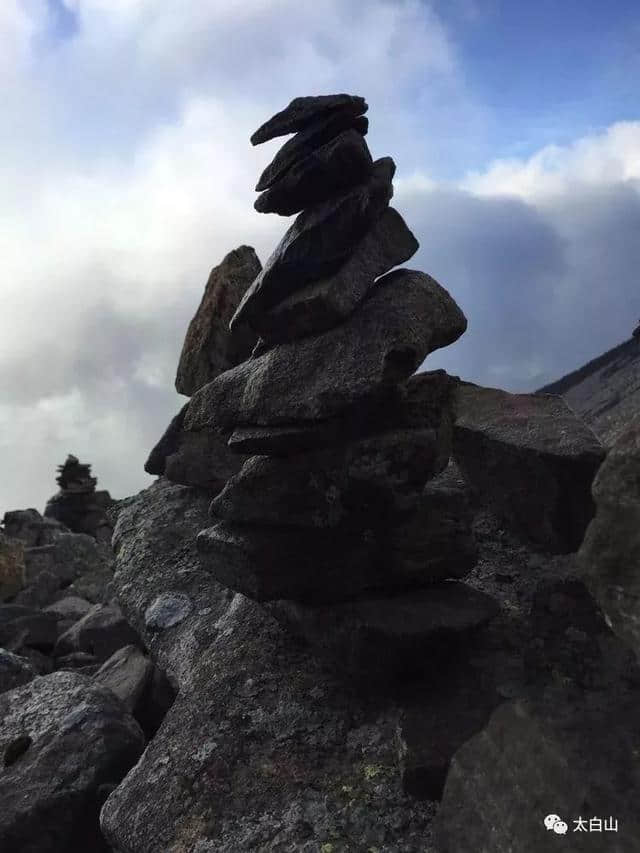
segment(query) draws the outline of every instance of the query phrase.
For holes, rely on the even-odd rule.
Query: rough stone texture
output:
[[[348,191],[306,210],[298,216],[267,261],[262,271],[245,294],[229,325],[232,330],[237,324],[246,323],[252,326],[255,318],[307,283],[334,273],[352,253],[357,244],[386,209],[393,194],[392,181],[396,166],[391,158],[383,158],[375,161],[370,179]]]
[[[189,326],[178,365],[175,386],[179,393],[190,396],[197,390],[223,372],[248,358],[256,342],[256,335],[247,327],[242,325],[230,332],[228,325],[245,292],[261,271],[261,264],[253,248],[248,246],[241,246],[226,255],[220,264],[212,269],[200,304]]]
[[[368,119],[364,116],[354,117],[352,113],[347,110],[334,110],[326,116],[322,116],[292,138],[279,149],[271,163],[264,170],[255,188],[259,192],[266,190],[282,177],[292,166],[308,156],[346,129],[353,128],[365,137],[368,130]]]
[[[193,396],[185,418],[185,427],[190,430],[211,429],[221,431],[240,425],[277,425],[328,418],[373,398],[390,386],[407,379],[431,351],[454,342],[466,329],[466,319],[449,294],[434,280],[422,273],[401,269],[385,275],[355,314],[340,326],[322,335],[276,346],[258,359],[253,359],[224,374]]]
[[[45,570],[38,574],[35,578],[12,599],[13,603],[34,607],[44,607],[52,601],[56,596],[60,587],[60,579],[52,573]]]
[[[116,651],[128,644],[139,644],[139,638],[136,633],[126,621],[119,607],[99,604],[92,607],[90,611],[59,637],[54,651],[57,658],[75,651],[85,651],[95,655],[98,659],[103,661],[110,657]]]
[[[592,593],[599,603],[614,630],[640,655],[640,420],[636,420],[613,446],[598,472],[593,485],[593,493],[597,507],[595,518],[591,521],[579,553],[581,571]]]
[[[48,571],[57,576],[63,584],[72,581],[89,572],[98,571],[111,572],[113,557],[109,544],[96,542],[93,537],[85,534],[63,533],[56,538],[53,544],[25,549],[25,580],[30,583],[42,571]]]
[[[0,532],[0,602],[4,601],[15,596],[24,584],[25,565],[24,560],[24,546],[22,542],[7,537]]]
[[[3,521],[4,531],[8,537],[22,540],[25,546],[30,547],[51,544],[60,532],[70,532],[63,524],[55,519],[43,517],[36,509],[31,509],[9,511],[5,513]]]
[[[51,612],[58,615],[61,619],[72,619],[76,621],[84,617],[93,607],[90,602],[77,596],[66,596],[51,604],[44,608],[46,612]]]
[[[57,626],[58,618],[55,614],[44,612],[34,608],[11,604],[0,605],[0,646],[4,646],[8,651],[20,652],[27,647],[46,652],[50,652],[56,641],[58,634]]]
[[[637,712],[637,698],[602,691],[567,697],[557,690],[544,701],[507,703],[496,710],[486,728],[463,745],[453,758],[437,821],[440,853],[475,853],[486,850],[495,853],[535,853],[556,848],[571,851],[630,853],[636,848],[640,833],[637,805],[640,788],[640,763],[637,758],[640,742],[640,729]],[[575,822],[580,816],[588,822],[593,818],[618,818],[619,832],[575,832]],[[551,814],[560,816],[569,827],[566,836],[559,838],[545,827],[544,818]]]
[[[439,471],[443,458],[448,459],[450,447],[448,434],[438,436],[433,428],[389,431],[327,449],[283,458],[256,456],[249,459],[238,474],[231,478],[210,506],[212,515],[230,522],[325,528],[347,524],[354,529],[389,523],[400,513],[413,508],[426,481]]]
[[[375,279],[397,266],[409,260],[419,248],[419,244],[399,213],[393,208],[388,207],[354,249],[353,253],[333,275],[315,281],[305,287],[296,290],[272,309],[256,316],[252,322],[266,343],[281,342],[322,332],[339,324],[353,312],[374,285]]]
[[[116,652],[99,668],[94,677],[94,682],[107,688],[118,697],[129,712],[136,716],[136,711],[140,705],[153,672],[153,665],[140,649],[133,645],[127,645]]]
[[[171,422],[165,433],[152,451],[145,465],[147,473],[165,476],[173,482],[185,485],[197,486],[216,493],[223,487],[227,480],[241,468],[244,460],[228,448],[226,436],[209,431],[193,432],[184,429],[183,424],[189,403],[187,404]]]
[[[145,624],[147,628],[152,629],[163,630],[174,627],[188,617],[191,612],[193,606],[189,597],[180,593],[168,594],[164,593],[156,598],[145,611]]]
[[[510,394],[504,391],[462,383],[456,394],[457,417],[454,432],[454,455],[465,476],[493,508],[539,545],[556,552],[577,551],[594,511],[591,489],[592,480],[605,455],[604,449],[593,433],[566,405],[561,398],[547,395]]]
[[[27,659],[11,652],[4,648],[0,648],[0,694],[20,686],[30,681],[35,678],[37,673],[31,662]]]
[[[291,631],[327,655],[341,667],[360,677],[378,673],[383,674],[405,675],[419,669],[430,656],[439,653],[439,644],[449,642],[457,634],[467,632],[484,624],[497,614],[499,607],[496,601],[485,594],[454,581],[431,585],[424,590],[388,597],[372,597],[327,607],[315,607],[288,601],[276,601],[268,605],[268,610]]]
[[[263,213],[273,212],[287,216],[324,201],[354,185],[366,180],[370,176],[373,160],[363,136],[354,129],[347,129],[296,163],[268,189],[256,199],[254,206],[257,211]]]
[[[105,786],[117,785],[142,752],[144,737],[139,727],[110,692],[78,674],[61,672],[36,679],[25,685],[0,696],[0,752],[4,758],[0,770],[0,849],[23,853],[68,853],[73,850],[101,852],[109,850],[98,828],[98,815],[105,793]]]
[[[342,113],[349,113],[355,117],[366,112],[369,107],[363,97],[344,94],[329,95],[298,97],[293,99],[286,108],[277,113],[255,131],[251,138],[252,145],[256,145],[277,137],[304,130],[317,120],[328,116],[334,111],[338,110]]]

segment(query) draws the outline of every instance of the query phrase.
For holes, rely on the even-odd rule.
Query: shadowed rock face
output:
[[[468,480],[491,506],[539,545],[556,552],[570,552],[578,549],[594,510],[590,489],[593,478],[605,455],[605,451],[593,433],[566,405],[561,398],[548,395],[509,394],[503,391],[462,383],[456,394],[457,415],[454,430],[454,456]]]
[[[248,358],[256,342],[256,336],[248,327],[241,325],[230,333],[228,325],[246,291],[261,271],[261,264],[253,248],[246,246],[241,246],[225,256],[222,262],[211,271],[200,305],[189,326],[178,365],[175,386],[179,393],[190,396],[197,390],[223,372]]]
[[[449,294],[426,274],[409,270],[397,270],[382,278],[358,311],[346,322],[322,335],[275,347],[259,358],[245,363],[224,374],[194,395],[185,418],[185,428],[189,430],[210,429],[224,431],[242,424],[275,425],[329,418],[369,399],[386,388],[404,381],[417,369],[429,352],[453,342],[465,331],[466,319]]]
[[[599,603],[615,631],[640,655],[640,422],[636,421],[620,438],[612,448],[597,475],[593,485],[593,495],[597,506],[595,518],[591,521],[579,553],[581,570],[592,593]]]
[[[283,299],[306,284],[327,275],[333,274],[354,250],[355,246],[385,210],[393,194],[392,181],[396,166],[391,158],[387,157],[375,161],[370,179],[348,191],[303,211],[288,230],[266,263],[263,270],[247,291],[231,321],[230,329],[243,322],[252,325],[253,319],[263,311],[271,309]]]
[[[288,106],[264,123],[251,137],[251,144],[257,145],[276,137],[304,130],[319,118],[327,117],[334,111],[339,110],[344,113],[349,113],[354,116],[358,116],[366,112],[368,108],[366,101],[362,97],[345,94],[299,97],[292,100]]]

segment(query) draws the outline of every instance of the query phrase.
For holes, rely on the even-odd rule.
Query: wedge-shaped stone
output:
[[[363,97],[346,94],[329,95],[300,97],[293,99],[287,107],[276,114],[255,131],[250,140],[253,146],[274,138],[303,130],[319,118],[326,116],[336,109],[349,113],[355,117],[367,112],[368,106]]]
[[[431,351],[454,342],[466,329],[466,319],[450,295],[434,280],[424,273],[401,269],[390,273],[381,279],[357,312],[348,321],[324,334],[277,346],[259,358],[250,360],[225,373],[196,393],[190,403],[183,423],[187,430],[213,430],[224,432],[239,425],[283,425],[298,421],[309,422],[326,419],[345,412],[349,408],[369,401],[411,376]]]
[[[568,407],[560,397],[549,395],[519,394],[463,383],[456,393],[457,417],[454,432],[454,455],[467,479],[493,509],[532,541],[553,552],[565,553],[577,550],[594,511],[591,489],[592,480],[606,453],[595,435]]]
[[[255,188],[259,192],[268,189],[278,180],[295,164],[309,155],[343,131],[352,128],[363,136],[367,135],[368,127],[368,119],[364,116],[355,117],[349,110],[336,110],[316,120],[304,130],[298,133],[282,146],[272,161],[264,170]]]
[[[640,422],[636,422],[623,434],[610,451],[594,480],[593,491],[597,508],[595,518],[591,521],[579,553],[579,563],[587,584],[606,615],[614,631],[628,643],[640,659]]]
[[[432,429],[391,431],[328,449],[281,458],[255,456],[246,461],[240,472],[230,479],[211,505],[211,515],[231,522],[324,528],[335,527],[346,523],[353,529],[362,529],[374,524],[388,524],[399,514],[415,507],[425,483],[450,456],[449,434],[439,435]]]
[[[268,605],[268,610],[290,630],[338,662],[340,666],[359,674],[374,672],[400,672],[411,669],[424,662],[431,648],[446,638],[478,627],[497,615],[500,606],[494,599],[459,582],[452,581],[434,585],[426,589],[390,597],[373,597],[331,606],[316,607],[288,601],[277,601]]]
[[[322,278],[294,292],[272,309],[257,316],[253,321],[253,326],[267,343],[281,342],[321,332],[336,326],[351,314],[374,285],[376,279],[394,267],[406,262],[419,249],[419,244],[399,213],[389,207],[375,223],[344,264],[331,276]]]
[[[188,328],[178,366],[175,384],[177,392],[188,396],[223,372],[248,358],[256,342],[256,335],[245,325],[241,324],[231,332],[228,325],[244,294],[261,271],[261,264],[253,248],[248,246],[241,246],[226,255],[220,264],[212,269],[200,304]]]
[[[254,318],[273,307],[296,290],[310,282],[334,273],[353,251],[356,245],[385,210],[393,194],[392,183],[395,167],[392,159],[388,157],[376,161],[369,180],[344,193],[306,210],[298,216],[267,261],[262,271],[245,294],[229,325],[232,330],[243,322],[252,326]]]
[[[343,132],[294,165],[269,189],[260,195],[254,204],[255,209],[263,214],[272,212],[288,216],[310,206],[323,202],[340,192],[366,180],[370,175],[373,161],[367,145],[362,135],[352,128]]]

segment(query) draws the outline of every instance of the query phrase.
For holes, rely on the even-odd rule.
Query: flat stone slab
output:
[[[229,432],[235,427],[245,425],[284,425],[299,421],[308,423],[327,419],[368,401],[409,378],[433,350],[453,343],[466,330],[466,319],[448,292],[425,273],[403,269],[392,272],[380,279],[359,310],[343,324],[322,335],[276,346],[259,358],[250,360],[223,374],[193,396],[183,423],[187,430]]]
[[[563,553],[577,550],[594,511],[591,489],[593,478],[605,455],[605,451],[593,432],[568,407],[560,397],[550,395],[518,394],[462,383],[456,393],[457,416],[454,431],[454,455],[465,476],[492,508],[531,540],[549,551]]]
[[[366,180],[370,175],[373,162],[367,145],[362,135],[354,129],[347,129],[296,163],[267,190],[256,199],[254,207],[259,213],[273,212],[287,217],[303,209],[325,201],[334,195]]]
[[[252,145],[260,144],[273,138],[303,130],[320,117],[324,117],[336,110],[349,113],[355,117],[367,112],[368,106],[363,97],[346,94],[329,95],[298,97],[293,99],[286,108],[277,113],[255,131],[251,138]]]
[[[246,323],[253,327],[254,319],[309,282],[334,273],[353,251],[356,245],[387,207],[393,194],[392,181],[396,166],[390,157],[375,161],[369,180],[306,210],[297,217],[265,264],[264,268],[247,291],[230,323],[230,328]]]
[[[241,246],[226,255],[220,264],[212,269],[200,304],[188,327],[178,365],[175,386],[178,393],[188,396],[223,372],[248,358],[256,342],[256,335],[245,325],[239,324],[233,331],[229,331],[229,323],[246,291],[261,271],[262,266],[253,248],[249,246]]]
[[[364,136],[368,133],[368,119],[364,116],[354,117],[352,111],[336,109],[316,120],[304,130],[298,133],[281,147],[270,164],[264,170],[255,188],[259,192],[266,190],[282,177],[294,165],[334,138],[343,131],[352,128]]]
[[[320,333],[334,327],[350,316],[374,285],[376,279],[393,268],[408,261],[419,248],[419,244],[399,213],[393,208],[388,207],[354,249],[350,256],[337,272],[296,290],[272,309],[257,315],[252,321],[254,329],[259,332],[266,345]]]

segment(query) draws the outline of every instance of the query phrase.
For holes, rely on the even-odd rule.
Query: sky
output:
[[[391,154],[397,165],[394,202],[421,244],[408,266],[431,273],[452,294],[468,318],[469,330],[456,344],[429,356],[424,368],[442,368],[476,382],[513,391],[532,391],[629,337],[640,316],[640,112],[636,85],[640,75],[640,6],[637,2],[582,0],[449,0],[441,2],[418,0],[200,0],[3,0],[0,4],[0,258],[0,510],[43,506],[55,489],[55,468],[70,452],[91,463],[101,486],[120,499],[152,482],[142,469],[149,451],[183,402],[172,386],[188,321],[197,308],[209,271],[235,246],[252,244],[264,263],[291,221],[253,211],[255,181],[284,139],[253,148],[248,138],[261,123],[298,95],[344,92],[365,96],[369,104],[369,145],[375,158]]]

